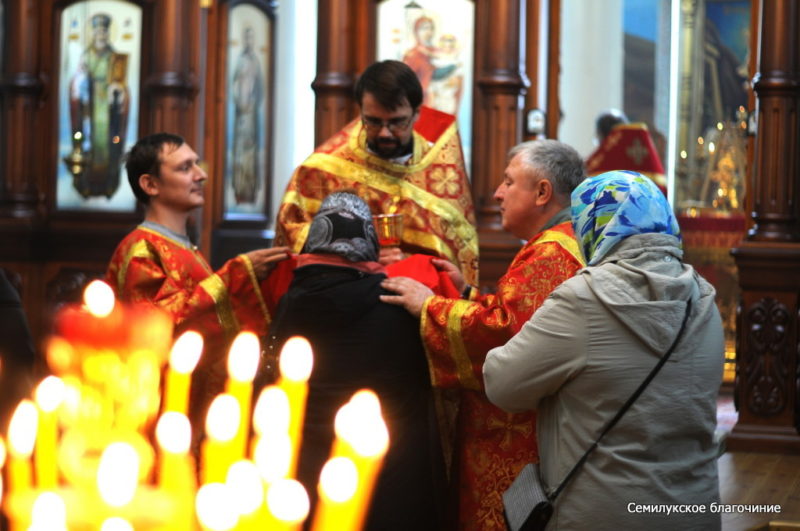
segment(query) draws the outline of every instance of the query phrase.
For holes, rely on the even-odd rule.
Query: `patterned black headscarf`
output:
[[[319,210],[312,220],[302,253],[323,253],[339,255],[352,262],[378,261],[378,241],[369,206],[357,195],[347,192],[337,192],[329,195],[324,199]]]

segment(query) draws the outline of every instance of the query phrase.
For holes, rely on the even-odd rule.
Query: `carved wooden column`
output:
[[[737,322],[737,356],[735,397],[740,419],[728,439],[728,448],[739,450],[800,453],[800,274],[800,124],[798,118],[800,99],[800,0],[771,0],[763,2],[760,41],[759,73],[755,76],[754,87],[757,97],[758,127],[752,185],[754,226],[740,246],[732,251],[738,267],[742,293]]]
[[[40,193],[42,189],[39,177],[42,171],[34,166],[40,158],[36,150],[40,143],[36,129],[36,111],[43,85],[39,77],[38,31],[37,22],[40,7],[36,0],[12,0],[5,3],[6,59],[2,82],[3,119],[0,164],[0,217],[5,218],[35,218],[40,212]]]
[[[193,137],[195,130],[195,113],[192,112],[191,103],[197,92],[197,73],[192,71],[192,45],[195,41],[190,22],[198,19],[194,10],[199,9],[198,3],[190,0],[162,0],[153,3],[153,42],[148,55],[150,66],[145,84],[148,112],[141,118],[145,125],[144,134],[163,131],[179,133],[191,143],[198,144]]]
[[[525,39],[521,32],[521,20],[526,20],[523,10],[524,0],[477,0],[476,5],[476,51],[475,66],[477,85],[473,134],[472,190],[477,214],[480,249],[480,273],[483,284],[485,279],[491,284],[502,275],[521,245],[520,240],[502,231],[499,208],[492,195],[502,180],[508,150],[521,140],[521,120],[522,98],[529,82],[521,68],[521,52]]]
[[[355,46],[357,37],[354,28],[360,10],[354,1],[330,0],[319,0],[318,8],[317,74],[312,86],[316,94],[315,123],[315,146],[321,144],[340,129],[355,116],[357,110],[351,95],[357,74],[355,62]]]

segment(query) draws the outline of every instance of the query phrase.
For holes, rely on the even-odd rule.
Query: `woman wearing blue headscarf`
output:
[[[711,503],[719,501],[715,440],[716,398],[721,381],[724,352],[722,323],[715,304],[713,287],[682,261],[680,230],[669,204],[651,180],[634,172],[614,171],[587,179],[572,192],[572,220],[587,267],[558,287],[515,337],[503,346],[490,350],[483,369],[487,395],[493,403],[510,411],[537,409],[542,481],[550,491],[556,488],[677,338],[690,299],[692,306],[685,329],[668,361],[617,424],[608,433],[558,497],[548,529],[720,529],[720,514],[711,512]],[[654,512],[645,507],[674,505],[679,509]]]

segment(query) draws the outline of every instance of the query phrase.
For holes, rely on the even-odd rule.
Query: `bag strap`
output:
[[[605,427],[601,433],[594,442],[573,467],[562,482],[550,496],[548,496],[551,502],[559,495],[566,485],[585,462],[590,454],[597,448],[599,442],[615,425],[638,398],[653,379],[666,362],[678,343],[684,331],[690,315],[692,303],[691,298],[687,301],[685,314],[679,331],[668,351],[662,356],[657,364],[611,420]]]

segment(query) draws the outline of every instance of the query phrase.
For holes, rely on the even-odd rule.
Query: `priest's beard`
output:
[[[413,138],[405,145],[401,144],[400,140],[393,136],[391,137],[381,137],[377,138],[373,141],[367,141],[367,145],[371,151],[380,157],[386,159],[394,159],[412,153],[413,149]]]

